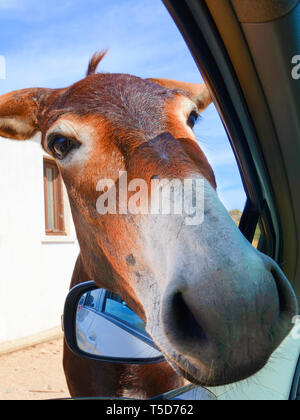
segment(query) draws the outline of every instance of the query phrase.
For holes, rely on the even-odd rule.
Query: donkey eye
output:
[[[187,124],[192,128],[194,127],[197,121],[199,116],[197,112],[196,111],[192,111],[187,121]]]
[[[79,147],[78,143],[76,143],[71,139],[64,137],[57,136],[51,139],[48,146],[50,150],[54,155],[57,159],[61,160],[65,158],[71,150],[75,148],[75,147]]]

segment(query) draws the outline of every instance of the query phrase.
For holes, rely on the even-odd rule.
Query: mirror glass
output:
[[[155,346],[145,329],[145,324],[142,319],[137,316],[118,295],[103,289],[97,289],[82,295],[77,306],[76,319],[76,336],[78,348],[82,351],[93,356],[100,356],[106,358],[131,359],[150,359],[162,357],[161,353]]]

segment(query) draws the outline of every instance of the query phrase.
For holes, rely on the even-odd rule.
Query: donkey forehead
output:
[[[189,94],[185,91],[180,89],[168,89],[150,81],[126,74],[97,74],[89,76],[66,89],[61,91],[54,102],[43,112],[43,126],[47,129],[59,118],[65,114],[71,113],[80,116],[99,114],[106,119],[117,125],[126,125],[139,130],[148,130],[155,131],[158,122],[164,118],[166,102],[171,100],[180,95],[189,98]]]

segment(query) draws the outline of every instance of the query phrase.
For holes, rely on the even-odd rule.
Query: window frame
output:
[[[52,159],[44,156],[43,159],[43,173],[44,195],[45,217],[45,236],[67,236],[66,228],[65,213],[64,199],[63,190],[63,182],[56,162]],[[46,171],[48,167],[55,171],[56,176],[53,182],[53,189],[54,201],[53,205],[54,209],[54,229],[50,229],[48,223],[48,203],[47,184],[47,180]]]

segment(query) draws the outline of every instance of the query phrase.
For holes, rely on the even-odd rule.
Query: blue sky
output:
[[[5,56],[7,65],[7,80],[0,80],[0,94],[13,90],[35,86],[54,88],[67,86],[84,77],[89,58],[97,50],[109,48],[110,52],[100,66],[102,71],[128,73],[143,77],[164,77],[193,82],[198,82],[202,80],[198,70],[177,28],[160,0],[46,0],[0,0],[0,55]],[[208,157],[217,177],[219,195],[228,209],[238,208],[242,210],[245,202],[245,196],[233,154],[215,107],[211,105],[204,113],[196,128],[197,137],[200,145]]]

